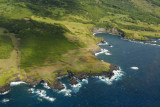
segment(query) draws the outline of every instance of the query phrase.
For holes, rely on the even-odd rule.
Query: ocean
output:
[[[61,82],[66,85],[66,89],[59,92],[50,89],[44,84],[40,84],[36,87],[32,87],[25,84],[16,85],[12,84],[12,90],[8,93],[4,95],[0,95],[0,107],[28,107],[26,106],[35,107],[160,107],[160,50],[160,46],[148,44],[138,43],[133,42],[126,40],[124,40],[119,36],[104,33],[100,33],[95,35],[98,37],[103,37],[106,43],[102,44],[97,44],[102,48],[102,52],[96,54],[97,58],[115,65],[120,66],[120,70],[117,74],[115,73],[116,76],[110,80],[107,78],[99,77],[89,78],[81,82],[75,87],[71,87],[68,83],[68,78],[61,79]],[[34,93],[29,93],[28,89],[32,89]],[[157,43],[160,42],[157,38]]]

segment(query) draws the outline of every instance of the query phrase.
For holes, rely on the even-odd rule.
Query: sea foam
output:
[[[97,45],[109,45],[108,42],[104,41],[104,43],[101,42]]]
[[[65,84],[63,84],[65,88],[57,93],[63,93],[65,97],[66,96],[69,96],[70,98],[72,90],[68,89],[67,88]]]
[[[99,44],[98,42],[98,46],[101,46],[106,45],[110,47],[114,47],[107,42],[105,40],[104,43],[100,42]]]
[[[22,81],[17,81],[19,82],[12,82],[11,81],[10,86],[16,86],[22,84],[26,84],[26,83]]]
[[[88,79],[82,79],[82,82],[88,84]]]
[[[136,67],[129,67],[134,70],[138,70],[140,68]]]
[[[112,54],[108,52],[106,53],[104,54],[106,55],[112,55]]]
[[[157,41],[152,41],[153,43],[149,43],[149,42],[140,42],[140,41],[133,41],[133,40],[123,39],[123,40],[127,40],[134,43],[146,44],[145,45],[154,45],[154,46],[160,46],[159,44],[156,44]],[[155,43],[155,44],[154,44]]]
[[[47,96],[46,91],[44,90],[37,89],[35,93],[40,97],[47,100],[52,102],[56,100],[55,98]]]
[[[8,98],[6,98],[1,101],[2,103],[6,103],[10,101]]]
[[[97,56],[97,55],[109,52],[107,49],[101,49],[101,51],[97,53],[95,53],[95,56]]]
[[[109,85],[110,85],[114,82],[112,81],[116,81],[120,79],[121,79],[121,78],[124,74],[124,72],[120,70],[115,70],[113,71],[114,75],[109,79],[108,77],[102,76],[97,76],[95,77],[106,83]]]
[[[83,84],[88,84],[88,79],[82,79],[82,81],[78,81],[78,84],[72,85],[71,86],[74,93],[77,93],[79,91]]]
[[[5,95],[9,93],[11,91],[7,91],[3,93],[0,93],[0,95]]]
[[[48,85],[47,83],[40,83],[42,84],[44,88],[49,89],[51,89]]]
[[[37,99],[40,101],[42,101],[42,99],[39,99],[42,98],[51,102],[55,101],[57,99],[52,97],[47,96],[46,91],[44,90],[32,88],[28,89],[29,93],[36,94],[40,97],[40,98]]]

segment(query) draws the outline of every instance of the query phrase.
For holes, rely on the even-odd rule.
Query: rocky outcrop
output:
[[[56,71],[57,74],[56,75],[57,78],[63,78],[68,76],[68,74],[66,73],[64,74],[60,73],[64,71],[61,70]]]
[[[126,40],[130,40],[137,43],[142,43],[146,44],[159,45],[160,47],[160,43],[155,42],[149,38],[149,40],[144,40],[132,39],[123,39]]]
[[[116,28],[109,28],[109,30],[108,28],[106,32],[109,33],[119,35],[123,37],[124,37],[124,32],[119,30]]]
[[[54,89],[58,91],[65,89],[65,87],[61,82],[57,81],[56,81],[52,83],[48,83],[48,86],[52,89]]]
[[[99,48],[95,49],[92,53],[94,56],[96,52],[97,53],[101,52],[101,50],[102,49]]]
[[[88,76],[89,75],[85,72],[84,71],[74,74],[75,77],[81,81],[84,79],[86,79]]]
[[[74,85],[78,84],[78,81],[73,77],[71,77],[69,81],[70,85]]]
[[[34,86],[38,85],[38,84],[42,81],[35,78],[34,80],[33,78],[31,79],[22,80],[25,82],[29,85]]]
[[[7,84],[1,87],[0,88],[0,93],[2,93],[2,94],[10,90],[11,90],[10,85],[11,84]]]
[[[100,28],[92,27],[91,30],[92,32],[97,33],[101,33],[106,32],[106,29],[104,28]]]
[[[114,75],[113,71],[115,70],[119,70],[119,67],[114,65],[112,65],[111,64],[110,69],[109,71],[104,71],[100,73],[92,73],[92,71],[90,71],[90,73],[83,72],[83,71],[75,74],[72,76],[80,80],[81,82],[84,78],[85,79],[88,77],[100,76],[104,76],[110,78]],[[71,72],[71,71],[70,70],[70,72]],[[75,80],[74,79],[74,81],[75,81]]]
[[[68,76],[69,78],[69,82],[71,85],[75,85],[79,83],[78,82],[77,80],[83,81],[82,80],[87,78],[88,77],[100,76],[104,76],[110,78],[114,75],[113,70],[119,70],[119,67],[117,66],[112,65],[111,64],[110,69],[109,71],[104,71],[100,73],[96,73],[91,71],[88,73],[84,72],[84,71],[76,73],[74,73],[70,70],[66,71],[68,72],[68,75],[64,74],[66,75],[57,75],[59,76],[64,78],[64,77]],[[43,82],[47,83],[50,88],[53,89],[57,90],[58,91],[65,89],[65,87],[62,83],[57,80],[52,81],[44,80],[42,78],[42,80],[30,78],[28,76],[28,78],[24,80],[20,80],[19,78],[14,79],[12,82],[16,82],[23,81],[27,83],[28,85],[35,86],[42,82]],[[0,93],[3,93],[7,91],[11,90],[10,85],[11,84],[6,84],[5,86],[1,87],[0,88]]]
[[[123,37],[125,36],[123,31],[119,30],[116,28],[107,28],[109,29],[103,28],[98,28],[94,27],[90,29],[92,30],[91,31],[95,33],[109,33],[119,35]]]

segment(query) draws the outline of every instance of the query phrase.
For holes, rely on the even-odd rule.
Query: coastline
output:
[[[0,87],[0,94],[6,93],[10,91],[13,84],[17,85],[23,83],[34,87],[39,84],[43,82],[47,84],[48,86],[49,87],[54,90],[60,91],[66,88],[65,87],[58,79],[65,78],[65,77],[69,77],[69,81],[70,85],[75,85],[79,83],[78,81],[83,81],[83,79],[85,79],[89,77],[104,76],[110,79],[114,74],[113,71],[115,70],[119,70],[121,69],[117,66],[110,64],[109,69],[110,67],[109,71],[107,70],[105,70],[100,72],[96,72],[88,71],[90,72],[81,71],[76,73],[70,70],[67,70],[67,73],[63,74],[62,74],[58,71],[56,71],[57,75],[56,73],[56,78],[57,78],[53,83],[53,81],[51,82],[44,79],[40,79],[28,77],[28,75],[25,79],[21,79],[18,77],[17,76],[14,80],[10,81],[10,83]],[[97,53],[101,51],[101,48],[100,47],[93,50],[94,57],[97,59],[95,55],[95,53]],[[100,43],[104,40],[102,40],[98,43]],[[100,61],[99,58],[98,60]]]
[[[111,64],[110,69],[109,71],[103,71],[100,73],[95,73],[89,72],[91,73],[82,72],[84,71],[71,75],[69,74],[72,73],[72,71],[68,71],[69,72],[67,75],[63,75],[63,77],[61,76],[56,78],[64,78],[69,76],[69,84],[71,85],[75,85],[79,83],[78,80],[80,81],[84,81],[82,80],[85,79],[89,77],[104,76],[105,76],[105,77],[110,79],[113,75],[114,77],[114,75],[113,71],[116,70],[120,70],[118,66],[112,65]],[[6,85],[0,88],[0,95],[2,95],[7,94],[10,90],[11,92],[11,86],[14,86],[15,83],[15,86],[24,83],[22,84],[26,84],[34,87],[39,84],[43,82],[48,84],[46,85],[48,85],[51,89],[59,91],[63,90],[65,87],[61,82],[57,81],[56,82],[51,84],[47,81],[43,79],[38,81],[36,80],[33,82],[29,82],[25,80],[21,80],[17,79],[13,81],[9,84],[6,84]]]
[[[58,79],[65,78],[65,77],[69,77],[69,84],[73,86],[73,85],[77,85],[79,82],[77,81],[83,81],[83,79],[85,79],[89,77],[95,77],[104,76],[110,79],[114,75],[113,71],[115,70],[119,70],[121,69],[117,66],[110,64],[109,71],[103,71],[99,73],[98,71],[98,73],[94,72],[94,74],[92,71],[88,72],[82,71],[76,73],[71,70],[67,70],[67,73],[63,74],[62,75],[59,71],[55,72],[57,73],[56,76],[57,79],[55,81],[51,81],[51,82],[44,79],[40,79],[27,77],[25,79],[21,79],[18,77],[13,80],[8,84],[4,84],[6,85],[0,87],[0,94],[2,95],[8,93],[11,89],[11,85],[13,81],[16,84],[20,84],[22,82],[26,84],[34,87],[35,86],[43,82],[47,84],[51,89],[55,90],[60,91],[66,88],[65,87]],[[93,35],[96,35],[98,33],[107,33],[117,35],[119,34],[116,33],[104,31],[102,30],[100,31],[96,30],[98,31],[93,31]],[[95,57],[95,53],[101,52],[101,48],[96,48],[96,49],[92,51]],[[122,35],[118,35],[121,36],[124,40],[129,40],[135,42],[141,42],[143,41],[139,41],[132,39],[134,40],[130,39],[125,39]],[[103,43],[105,41],[101,39],[99,43]]]
[[[97,29],[92,31],[94,32],[93,35],[95,35],[99,33],[107,33],[113,35],[121,36],[123,40],[127,40],[132,41],[138,43],[142,43],[143,42],[145,44],[158,45],[160,46],[160,43],[157,43],[153,40],[151,39],[155,39],[159,40],[160,38],[159,36],[158,38],[154,37],[142,36],[147,38],[150,40],[145,40],[133,39],[125,38],[125,34],[121,31],[118,31],[118,30],[114,28],[109,28],[111,29],[107,30],[104,28],[97,28],[99,29],[95,28]]]

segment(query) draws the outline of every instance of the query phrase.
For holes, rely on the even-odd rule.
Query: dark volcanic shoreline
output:
[[[142,40],[130,39],[123,38],[124,40],[128,40],[132,42],[142,43],[146,44],[155,45],[159,45],[160,47],[160,43],[157,43],[150,39],[151,40]],[[157,37],[156,39],[158,39]]]
[[[1,87],[0,88],[0,94],[2,94],[2,95],[11,90],[10,84],[6,84],[5,86]]]
[[[70,85],[73,85],[78,84],[78,80],[81,81],[84,79],[89,78],[87,77],[103,76],[110,78],[114,75],[113,71],[115,70],[119,70],[119,67],[114,65],[112,65],[111,64],[110,69],[109,71],[103,71],[100,73],[92,73],[92,71],[89,73],[83,72],[85,71],[79,72],[75,74],[71,71],[70,70],[66,71],[69,73],[66,75],[57,75],[57,78],[62,78],[69,77],[70,80],[69,81]],[[55,90],[60,91],[66,88],[65,87],[59,80],[58,82],[58,80],[51,84],[46,80],[42,79],[43,80],[37,80],[35,79],[31,82],[25,80],[21,80],[18,78],[17,78],[13,81],[11,82],[24,82],[28,85],[35,86],[42,82],[43,82],[47,83],[50,88]],[[6,86],[0,87],[0,93],[2,94],[11,90],[11,88],[10,84],[8,84],[4,85]]]
[[[108,33],[113,35],[117,35],[121,36],[124,40],[130,40],[134,42],[139,42],[137,43],[143,42],[145,44],[158,45],[160,46],[160,43],[157,43],[152,40],[153,38],[156,39],[160,39],[160,37],[154,37],[142,36],[147,38],[150,40],[145,40],[131,39],[125,38],[125,36],[124,32],[121,31],[115,28],[111,28],[107,30],[104,28],[91,28],[91,30],[94,34],[101,33]]]

